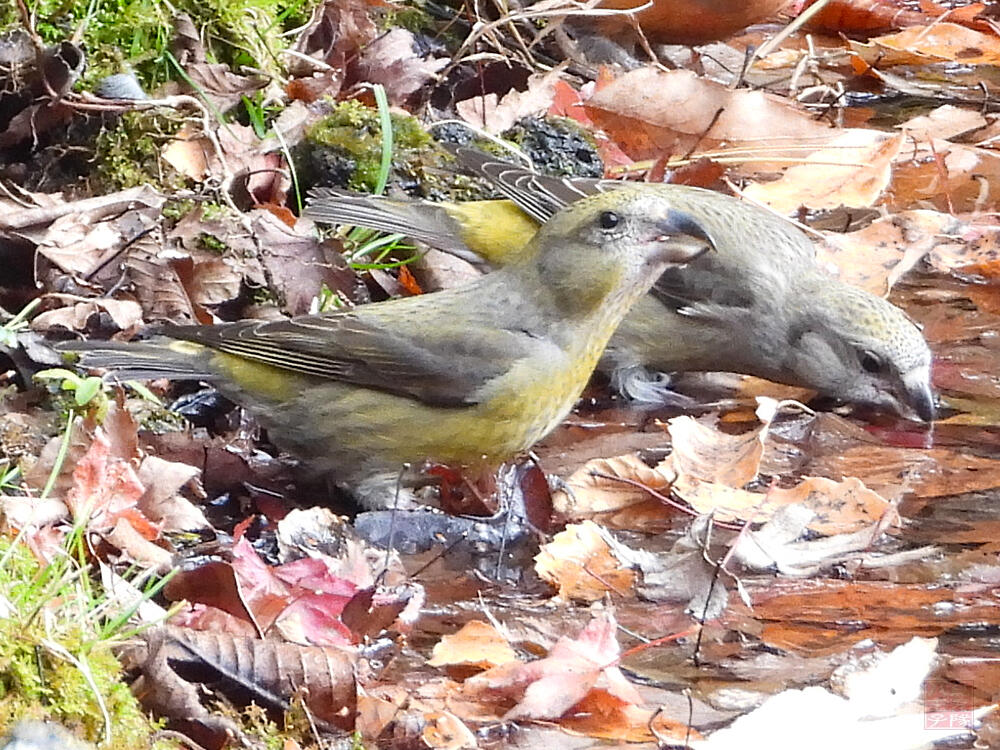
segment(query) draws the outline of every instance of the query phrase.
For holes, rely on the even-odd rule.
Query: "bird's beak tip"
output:
[[[657,253],[657,259],[673,264],[685,264],[695,259],[711,248],[710,244],[698,239],[686,236],[669,236],[665,235],[656,238],[657,242],[663,245],[662,251]]]
[[[905,392],[904,396],[906,403],[912,411],[921,421],[929,423],[934,421],[936,414],[936,408],[935,397],[928,378],[920,378],[908,382],[904,379]]]
[[[936,416],[936,407],[933,394],[928,386],[913,402],[914,408],[919,418],[923,421],[929,423],[933,422]]]
[[[693,216],[683,211],[673,208],[668,211],[667,215],[658,222],[659,235],[655,238],[657,242],[665,243],[666,249],[664,256],[667,261],[673,263],[685,263],[693,260],[706,252],[715,250],[714,242],[708,233]]]

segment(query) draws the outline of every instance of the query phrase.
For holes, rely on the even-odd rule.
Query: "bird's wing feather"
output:
[[[683,268],[669,269],[659,276],[650,293],[667,308],[693,316],[712,317],[708,312],[726,308],[750,309],[756,305],[760,296],[759,289],[746,274],[732,273],[725,263],[701,262],[697,259]]]
[[[650,292],[669,309],[708,319],[731,312],[739,313],[770,301],[761,297],[761,290],[768,290],[768,296],[780,294],[791,270],[800,265],[812,265],[815,253],[812,243],[790,223],[763,210],[743,204],[742,216],[757,214],[759,221],[746,223],[739,233],[732,232],[733,198],[710,191],[684,186],[664,186],[681,208],[695,216],[713,239],[714,252],[704,254],[683,266],[667,269]],[[539,221],[545,221],[557,210],[581,198],[614,189],[622,184],[616,181],[579,178],[561,178],[541,175],[528,168],[500,161],[476,148],[458,147],[452,149],[461,163],[476,174],[490,181],[506,197]]]
[[[705,253],[686,265],[667,269],[654,284],[651,294],[668,308],[710,318],[709,310],[738,312],[780,306],[784,295],[796,278],[813,271],[815,260],[815,247],[805,234],[790,223],[761,209],[746,205],[734,206],[734,199],[707,191],[678,193],[677,200],[681,207],[696,217],[716,240],[714,253]],[[732,224],[735,217],[741,219],[737,232]],[[733,208],[742,209],[737,215]]]
[[[166,327],[162,332],[174,338],[193,341],[223,352],[293,372],[372,388],[439,406],[461,406],[477,402],[482,388],[491,380],[509,370],[513,362],[531,353],[537,343],[525,333],[497,328],[481,328],[473,338],[465,328],[447,331],[408,329],[398,318],[383,325],[381,318],[352,311],[327,315],[305,316],[285,321],[248,321],[212,326]]]
[[[567,177],[563,178],[539,174],[531,169],[500,160],[478,149],[467,147],[450,147],[451,151],[465,168],[494,185],[499,192],[536,220],[543,223],[552,217],[555,212],[581,198],[604,192],[607,188],[620,185],[614,181]]]

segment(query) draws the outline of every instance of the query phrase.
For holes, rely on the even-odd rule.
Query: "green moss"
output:
[[[141,398],[129,398],[126,402],[126,407],[130,414],[139,424],[141,429],[157,434],[161,434],[186,430],[190,428],[190,423],[181,415],[168,409],[164,406]]]
[[[202,39],[207,40],[209,61],[227,63],[235,69],[244,64],[268,72],[278,73],[277,52],[288,45],[281,32],[304,24],[319,0],[37,0],[29,3],[37,19],[37,30],[46,42],[53,43],[69,39],[78,28],[83,28],[82,44],[89,63],[84,82],[93,82],[110,73],[119,72],[127,65],[148,89],[176,76],[166,53],[174,36],[173,19],[178,13],[189,14]],[[5,28],[20,23],[13,3],[3,3],[7,7],[0,18]]]
[[[195,219],[202,230],[196,237],[197,247],[215,254],[223,255],[232,250],[225,237],[239,218],[229,206],[211,201],[177,200],[166,202],[162,213],[170,222],[177,223],[193,212],[197,212]]]
[[[347,101],[333,106],[331,113],[308,129],[305,140],[295,151],[295,159],[300,181],[305,190],[317,185],[345,187],[362,192],[371,192],[375,187],[381,161],[382,136],[377,110],[356,101]],[[404,192],[415,197],[458,200],[482,197],[483,191],[468,177],[456,174],[452,157],[430,136],[417,119],[411,116],[391,113],[393,150],[390,184],[392,192]]]
[[[168,199],[165,203],[162,210],[162,215],[169,221],[176,222],[200,204],[191,199],[182,199],[180,200]]]
[[[198,237],[198,243],[200,247],[210,252],[223,255],[229,248],[225,241],[218,237],[206,232],[201,232]]]
[[[438,31],[435,21],[428,13],[421,8],[400,6],[386,11],[378,23],[379,29],[388,30],[401,27],[408,30],[415,34],[429,34],[436,35]]]
[[[38,393],[43,394],[40,405],[46,412],[51,412],[55,418],[53,422],[50,437],[61,434],[71,412],[78,414],[79,410],[72,391],[61,389],[61,381],[53,379],[42,380],[35,378],[33,382],[41,386]]]
[[[267,750],[281,750],[289,739],[300,745],[309,745],[313,736],[308,717],[297,701],[293,701],[291,709],[284,714],[280,724],[264,709],[254,704],[248,706],[230,718],[236,719],[247,736],[256,740]]]
[[[79,738],[93,743],[104,740],[104,709],[110,722],[110,742],[100,746],[108,750],[125,750],[150,746],[158,726],[149,720],[124,683],[122,671],[107,642],[101,639],[93,615],[93,605],[83,579],[72,575],[73,566],[64,560],[42,568],[22,543],[11,551],[9,539],[0,540],[0,555],[6,556],[6,563],[0,570],[0,598],[4,611],[0,623],[0,734],[6,734],[19,719],[52,720],[71,730]],[[165,743],[157,743],[157,747],[173,747]]]
[[[382,136],[377,110],[354,100],[335,105],[330,114],[313,124],[307,131],[305,140],[295,153],[297,171],[305,190],[315,186],[337,186],[370,193],[376,185],[381,159]],[[395,191],[433,200],[476,200],[500,196],[490,186],[457,172],[453,158],[423,128],[415,117],[392,113],[393,149],[391,184]],[[521,122],[506,136],[526,151],[541,171],[551,174],[594,177],[603,175],[603,168],[592,137],[572,121],[564,118],[533,118]],[[467,129],[442,127],[434,131],[436,135],[460,142],[466,142],[508,160],[510,154],[488,141],[469,141]]]
[[[306,134],[307,146],[347,187],[369,193],[375,188],[380,168],[383,136],[377,110],[356,101],[338,103],[331,113],[309,127]],[[430,146],[432,139],[413,116],[391,113],[394,172],[405,174],[412,173],[411,164],[413,153]]]
[[[197,204],[201,207],[201,216],[203,220],[207,222],[227,219],[232,218],[237,218],[232,208],[224,204],[215,202],[205,202]]]
[[[250,296],[251,304],[266,307],[273,307],[280,306],[281,302],[275,292],[268,287],[262,286],[253,289]]]
[[[180,174],[162,160],[160,156],[163,144],[176,130],[178,123],[166,117],[148,112],[127,112],[116,123],[105,129],[98,135],[95,146],[94,173],[97,184],[93,186],[98,193],[109,192],[145,184],[149,184],[164,192],[171,192],[184,186],[186,181]]]

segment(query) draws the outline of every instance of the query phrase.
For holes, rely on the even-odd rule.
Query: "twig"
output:
[[[801,13],[773,37],[756,49],[745,66],[745,72],[749,71],[756,62],[767,55],[792,34],[796,32],[831,1],[829,0],[818,0]],[[741,82],[742,76],[734,82],[734,89]]]

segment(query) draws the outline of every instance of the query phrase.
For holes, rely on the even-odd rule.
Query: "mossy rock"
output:
[[[356,101],[335,104],[330,114],[312,125],[295,153],[297,172],[306,190],[318,186],[340,187],[360,192],[374,192],[381,162],[382,134],[377,110]],[[392,112],[393,156],[387,193],[434,200],[466,201],[501,197],[491,186],[461,173],[450,153],[431,137],[415,117]],[[602,177],[603,167],[592,136],[568,118],[527,118],[503,135],[524,150],[541,172],[558,176]],[[457,125],[444,125],[433,129],[433,135],[446,143],[469,145],[494,154],[502,160],[511,156],[491,141],[477,138],[470,129]]]
[[[538,171],[550,175],[595,178],[603,178],[604,168],[592,134],[570,118],[549,116],[526,118],[520,121],[512,128],[502,134],[503,138],[516,144],[532,161]]]
[[[305,189],[320,186],[341,187],[360,192],[373,192],[377,185],[382,159],[382,130],[377,109],[356,101],[346,101],[334,105],[330,113],[307,129],[306,137],[294,152],[298,176]],[[456,174],[453,159],[431,136],[416,118],[393,111],[390,116],[392,127],[392,156],[388,192],[429,199],[458,198],[457,192],[471,186],[469,178]]]

